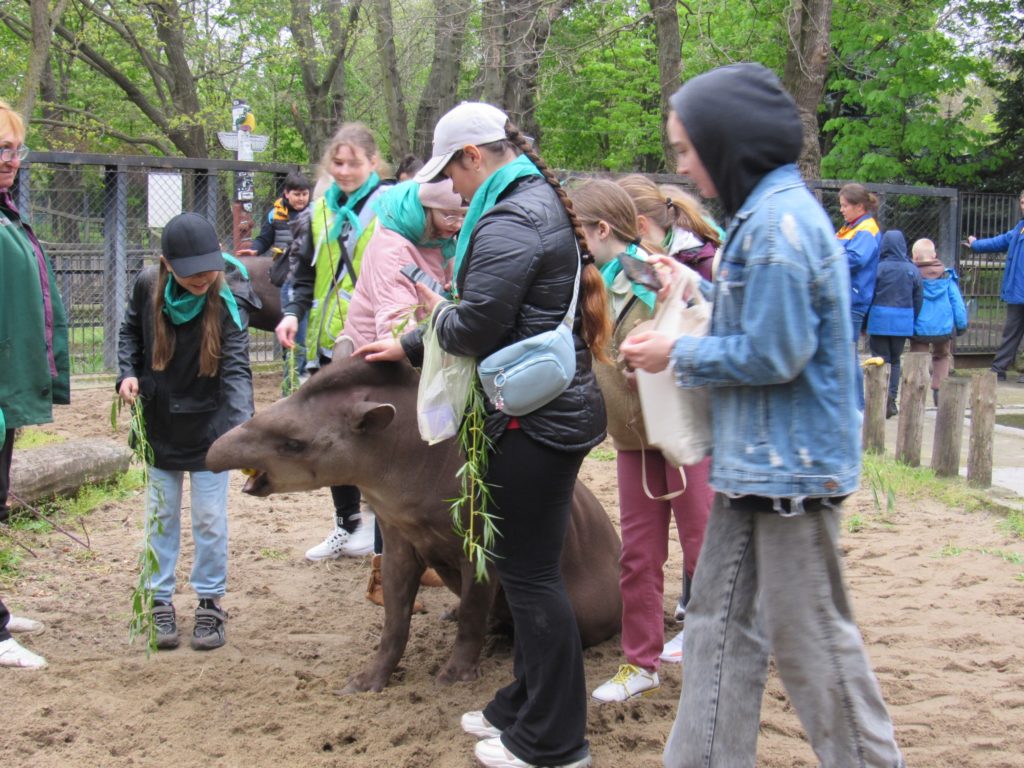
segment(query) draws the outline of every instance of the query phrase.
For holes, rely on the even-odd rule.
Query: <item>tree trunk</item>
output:
[[[473,0],[435,0],[437,22],[434,35],[434,50],[429,75],[420,99],[417,112],[412,151],[424,161],[432,155],[433,128],[438,119],[456,104],[456,94],[461,72],[461,58],[467,22],[474,5]]]
[[[48,0],[30,0],[31,33],[31,49],[26,73],[21,93],[15,106],[27,123],[31,120],[35,102],[39,91],[50,49],[50,44],[53,33],[53,19],[60,19],[68,0],[57,0],[51,16]]]
[[[397,59],[392,11],[391,0],[376,0],[373,4],[376,21],[376,36],[389,129],[389,146],[391,158],[400,158],[409,152],[408,123]]]
[[[676,0],[650,0],[650,5],[654,19],[658,54],[659,85],[661,110],[663,119],[667,117],[670,108],[669,97],[679,88],[681,71],[681,42],[679,28],[679,20]],[[666,132],[662,130],[662,141],[666,167],[669,172],[674,172],[676,168],[676,154],[669,143]]]
[[[505,48],[504,13],[502,0],[483,0],[481,10],[481,65],[478,83],[480,100],[501,107],[503,96],[502,80],[503,74],[503,60],[502,53]]]
[[[55,496],[74,494],[85,484],[109,481],[127,470],[132,458],[132,452],[126,445],[105,439],[81,439],[29,449],[15,451],[12,461],[11,474],[11,491],[25,502],[32,503]]]
[[[167,83],[173,109],[173,119],[168,122],[167,136],[187,157],[208,158],[205,129],[201,116],[202,108],[199,99],[196,84],[187,55],[183,30],[184,26],[176,0],[168,0],[162,3],[150,2],[149,6],[158,38],[163,45],[168,66],[162,70]]]
[[[817,116],[818,108],[822,98],[830,54],[830,31],[832,8],[832,0],[792,0],[789,10],[787,52],[783,81],[786,87],[794,97],[799,110],[803,127],[803,146],[799,162],[801,172],[805,179],[820,179],[821,154]]]

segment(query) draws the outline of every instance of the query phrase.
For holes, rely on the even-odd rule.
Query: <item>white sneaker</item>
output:
[[[12,633],[35,634],[43,631],[44,626],[41,622],[25,617],[11,615],[9,619],[6,629]]]
[[[501,735],[501,730],[494,726],[489,722],[485,718],[482,711],[471,711],[463,714],[461,718],[461,727],[467,733],[481,739],[496,738]]]
[[[475,755],[478,762],[486,768],[537,768],[532,764],[530,764],[519,758],[505,748],[499,737],[480,740],[475,747]],[[569,763],[561,764],[552,768],[590,768],[592,764],[592,759],[589,752],[585,757]]]
[[[666,643],[662,652],[659,657],[661,661],[667,663],[678,664],[682,662],[683,649],[684,631],[681,631]]]
[[[592,698],[602,703],[627,701],[632,698],[649,694],[657,690],[660,684],[658,674],[630,664],[623,664],[616,675],[610,680],[598,687],[592,694]]]
[[[349,557],[361,557],[373,553],[375,514],[364,508],[361,514],[361,520],[358,528],[350,534],[348,540],[342,545],[340,554]]]
[[[343,546],[351,539],[351,534],[347,531],[340,527],[336,526],[332,532],[324,541],[308,550],[305,554],[306,559],[314,562],[329,559],[336,559],[343,555]]]
[[[5,641],[0,642],[0,666],[30,669],[39,669],[47,666],[45,659],[20,645],[15,639],[11,638]]]

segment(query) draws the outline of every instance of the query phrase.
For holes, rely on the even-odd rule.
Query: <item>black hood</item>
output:
[[[882,234],[879,250],[879,260],[910,261],[907,250],[907,242],[901,230],[888,230]]]
[[[796,104],[775,74],[760,64],[743,63],[718,68],[688,80],[670,99],[670,103],[714,184],[727,215],[734,215],[761,178],[774,169],[797,161],[802,147],[803,130]]]

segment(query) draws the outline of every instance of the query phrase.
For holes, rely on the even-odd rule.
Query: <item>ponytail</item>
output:
[[[593,356],[603,362],[610,362],[607,356],[607,349],[610,344],[612,328],[608,313],[608,300],[604,282],[587,247],[584,232],[574,210],[572,202],[565,190],[546,164],[536,152],[531,142],[509,121],[506,125],[506,137],[516,150],[527,156],[541,172],[547,182],[557,194],[570,220],[583,262],[580,286],[580,301],[582,324],[582,335]]]

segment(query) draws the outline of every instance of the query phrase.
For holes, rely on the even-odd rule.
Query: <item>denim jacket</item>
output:
[[[778,167],[761,179],[731,222],[713,293],[714,305],[711,328],[707,338],[682,337],[674,343],[672,358],[678,384],[683,387],[710,386],[712,396],[713,456],[710,482],[717,491],[732,495],[746,494],[797,499],[848,494],[857,488],[860,468],[860,423],[854,398],[855,374],[851,346],[849,269],[841,245],[836,241],[829,219],[805,185],[794,164]]]

